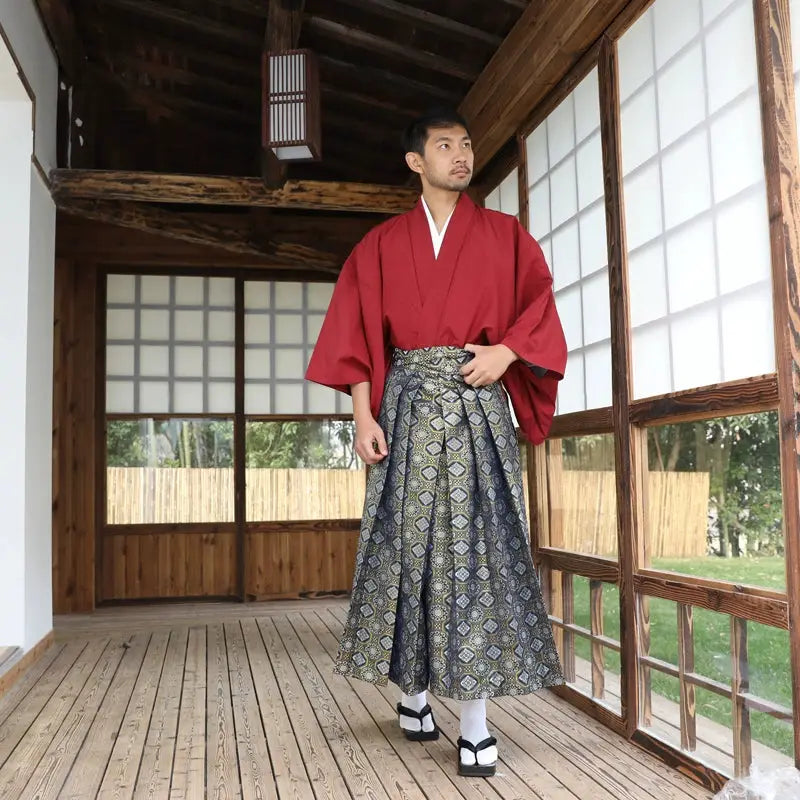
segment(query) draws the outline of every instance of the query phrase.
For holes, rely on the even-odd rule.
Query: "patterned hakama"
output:
[[[338,673],[384,685],[390,679],[409,695],[428,689],[438,696],[466,699],[528,693],[565,682],[530,552],[518,444],[504,391],[499,382],[476,389],[466,384],[458,369],[473,356],[457,347],[432,347],[414,350],[394,350],[378,422],[386,433],[389,455],[370,469],[349,611],[334,670]]]

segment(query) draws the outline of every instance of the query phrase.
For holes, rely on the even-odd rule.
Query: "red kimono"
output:
[[[305,375],[307,379],[350,394],[350,384],[371,381],[371,410],[377,420],[392,347],[408,349],[445,345],[463,347],[466,343],[489,345],[504,343],[519,356],[502,377],[524,436],[537,445],[547,436],[553,417],[558,380],[563,377],[566,360],[566,345],[552,291],[552,278],[540,247],[514,217],[475,206],[466,194],[462,194],[447,228],[439,256],[435,259],[429,224],[420,200],[412,211],[382,223],[365,236],[345,262]]]

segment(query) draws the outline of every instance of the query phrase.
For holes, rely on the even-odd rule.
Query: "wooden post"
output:
[[[734,761],[735,777],[748,776],[752,762],[752,740],[749,709],[744,697],[749,691],[749,676],[747,634],[747,621],[737,617],[731,617],[732,710]]]
[[[696,748],[696,690],[694,684],[686,681],[686,675],[694,671],[693,610],[691,605],[677,603],[679,650],[680,712],[681,738],[681,746],[684,751],[693,752]]]
[[[629,308],[625,230],[622,200],[622,170],[618,62],[615,44],[610,38],[603,37],[598,64],[609,274],[612,362],[613,421],[614,425],[617,500],[618,544],[620,571],[620,626],[623,645],[621,663],[621,709],[628,736],[632,736],[638,724],[636,599],[634,581],[638,555],[637,500],[640,488],[635,480],[635,443],[630,420],[630,383],[631,369]]]
[[[245,390],[244,374],[245,370],[245,292],[244,279],[237,276],[234,287],[235,291],[234,372],[235,379],[234,394],[234,518],[236,533],[236,560],[237,592],[241,601],[245,603],[247,596],[247,565],[246,472],[246,431],[244,398]]]
[[[592,643],[592,696],[601,699],[605,697],[604,686],[605,670],[603,645],[593,638]],[[603,604],[603,581],[591,580],[590,585],[591,609],[591,629],[593,636],[603,635],[604,631]]]
[[[800,710],[800,572],[797,568],[800,558],[800,296],[800,171],[796,123],[789,11],[789,0],[754,0],[754,8],[758,62],[771,249],[776,365],[779,401],[779,422],[788,609],[791,653],[795,765],[800,767],[800,726],[797,721]]]
[[[563,629],[563,636],[562,665],[565,680],[570,683],[574,683],[576,678],[575,671],[575,634],[567,629]],[[574,577],[572,573],[562,572],[561,577],[562,604],[563,610],[563,622],[574,625]]]

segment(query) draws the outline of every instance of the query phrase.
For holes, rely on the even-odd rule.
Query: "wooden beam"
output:
[[[215,247],[237,253],[256,255],[272,259],[282,266],[294,266],[339,274],[341,259],[334,254],[300,244],[271,241],[265,245],[257,242],[248,229],[232,227],[198,219],[190,215],[166,211],[139,203],[108,200],[82,200],[73,198],[59,200],[58,209],[68,214],[150,233],[191,243]]]
[[[71,4],[62,2],[58,0],[35,0],[48,35],[52,43],[63,71],[71,81],[77,81],[82,73],[86,58],[84,47],[77,33],[77,28]]]
[[[186,29],[205,34],[210,38],[226,41],[256,51],[261,48],[261,38],[250,30],[219,22],[208,17],[198,15],[151,0],[97,0],[100,4],[109,6],[160,22],[176,25]]]
[[[310,29],[326,37],[350,47],[357,47],[439,73],[449,75],[471,84],[480,74],[472,68],[452,61],[440,55],[408,46],[347,25],[319,17],[307,15],[305,24]]]
[[[536,106],[592,45],[627,4],[629,0],[532,0],[518,21],[474,84],[459,108],[469,121],[476,146],[475,171],[480,171],[502,145],[515,134],[517,129]]]
[[[493,48],[498,48],[502,41],[501,37],[444,16],[393,0],[339,0],[342,3],[393,21],[412,25],[416,28],[428,30],[438,34],[450,35],[458,39],[470,39]]]
[[[173,203],[306,209],[391,214],[403,213],[413,207],[418,198],[418,192],[408,187],[340,182],[288,181],[281,189],[271,190],[265,188],[259,178],[94,170],[53,170],[50,176],[53,196],[59,202],[67,198]]]
[[[418,108],[405,107],[399,103],[374,96],[347,90],[331,83],[322,83],[321,90],[324,97],[329,97],[334,101],[343,101],[368,108],[372,113],[376,109],[408,119],[421,115],[422,111]],[[327,119],[327,113],[323,108],[323,120]]]

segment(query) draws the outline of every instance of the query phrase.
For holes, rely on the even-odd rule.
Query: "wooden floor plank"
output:
[[[0,694],[0,726],[2,726],[6,719],[10,716],[32,688],[37,684],[45,673],[57,669],[54,665],[57,659],[61,658],[66,644],[60,643],[50,647],[36,662],[14,681],[12,685]],[[80,648],[85,645],[81,642]],[[76,652],[74,646],[72,652]]]
[[[109,640],[97,640],[84,648],[62,679],[47,685],[40,694],[37,687],[26,700],[24,706],[0,730],[0,797],[17,797],[10,793],[12,786],[17,786],[20,792],[38,764],[63,720],[72,707],[107,646],[111,647]]]
[[[299,641],[317,668],[337,705],[344,724],[349,727],[350,733],[358,742],[390,795],[401,800],[426,800],[425,794],[415,780],[413,774],[394,749],[382,730],[357,694],[352,689],[346,678],[331,671],[332,662],[303,614],[299,612],[290,612],[287,617]],[[319,622],[317,615],[312,613],[311,618]]]
[[[243,632],[240,623],[225,623],[225,636],[227,647],[233,711],[239,767],[241,778],[243,800],[278,800],[277,788],[271,766],[269,750],[259,708],[253,679],[245,645]]]
[[[43,752],[29,778],[20,773],[3,786],[6,796],[21,800],[46,796],[58,796],[94,718],[113,680],[125,652],[123,641],[117,640],[109,643],[54,735],[49,731],[38,739],[37,745],[43,745]]]
[[[314,794],[301,753],[289,720],[289,716],[277,683],[272,665],[255,619],[242,620],[242,626],[248,657],[255,679],[254,683],[279,797],[283,800],[314,800]]]
[[[59,794],[60,800],[80,800],[87,795],[95,796],[102,782],[116,740],[146,653],[150,638],[149,633],[132,636],[129,647],[124,651],[121,663],[107,692],[104,697]]]
[[[188,641],[188,627],[178,627],[170,633],[163,666],[157,680],[157,689],[149,723],[143,719],[141,728],[146,737],[138,772],[135,768],[135,745],[131,745],[131,757],[114,768],[114,756],[97,800],[122,800],[130,796],[128,789],[133,776],[133,800],[158,800],[169,796],[178,725]],[[143,714],[148,704],[144,698],[142,704]]]
[[[208,668],[207,672],[206,775],[207,798],[241,800],[241,785],[239,777],[236,735],[234,725],[229,670],[224,628],[220,623],[208,626],[207,637]]]
[[[113,796],[119,800],[130,800],[139,766],[147,728],[147,722],[151,717],[157,684],[160,677],[169,634],[156,633],[151,635],[137,676],[125,699],[126,705],[116,736],[110,739],[110,753],[103,763],[103,770],[97,787],[97,797],[102,797],[109,786],[114,786]],[[65,786],[65,792],[70,791],[75,800],[81,800],[83,784],[72,785],[74,772]]]
[[[192,627],[189,632],[174,758],[170,794],[170,800],[204,800],[206,773],[205,767],[206,747],[206,629],[202,627]]]
[[[258,623],[266,649],[269,654],[278,686],[289,714],[289,720],[299,747],[311,785],[317,798],[323,797],[332,800],[350,800],[351,796],[342,774],[342,770],[347,772],[358,771],[362,765],[349,765],[345,767],[338,765],[320,728],[300,680],[276,629],[272,618],[260,618]],[[352,797],[365,797],[363,784],[361,790]],[[385,795],[376,795],[377,800],[385,800]]]

